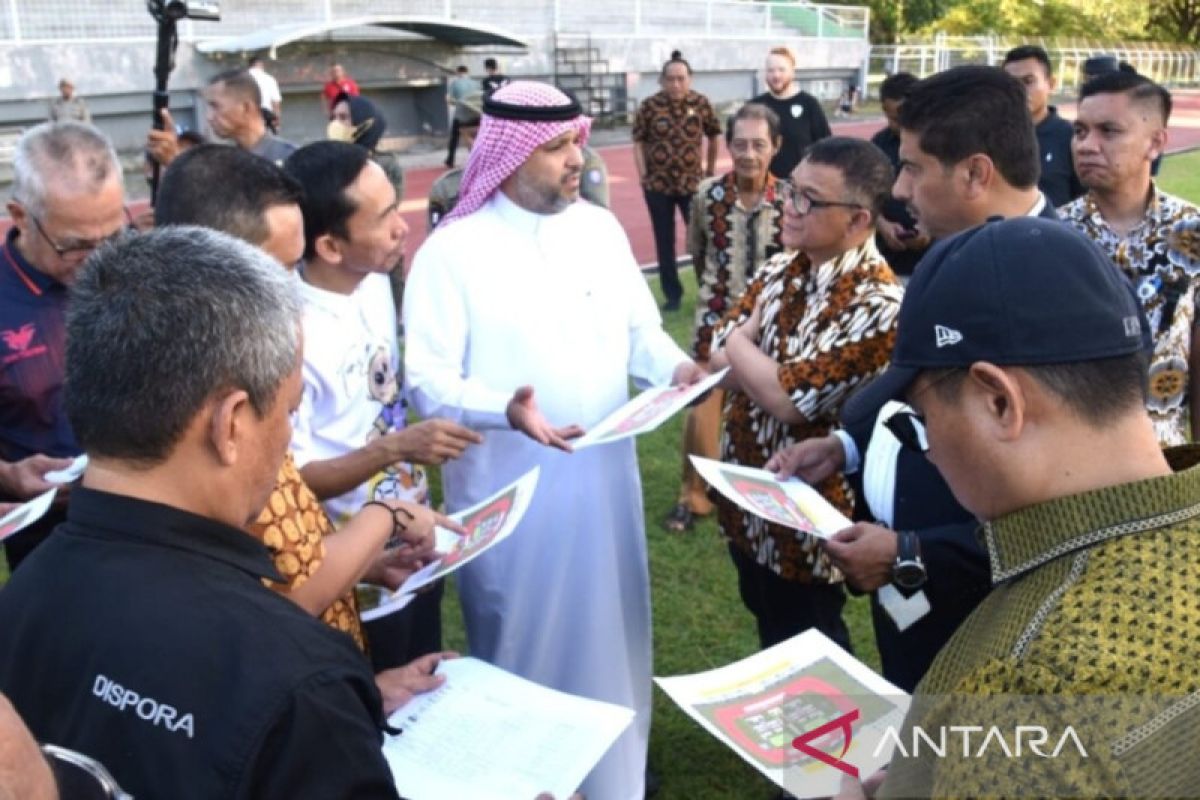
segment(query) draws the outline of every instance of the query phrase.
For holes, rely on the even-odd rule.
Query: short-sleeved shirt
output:
[[[84,99],[78,95],[74,95],[68,100],[61,97],[55,98],[50,102],[49,113],[49,120],[53,122],[72,121],[91,123],[91,114]]]
[[[460,102],[477,91],[477,83],[468,76],[461,76],[451,81],[448,87],[448,95],[453,104],[453,118],[460,123],[475,119],[478,115],[475,111]]]
[[[283,162],[297,149],[293,143],[278,137],[269,131],[248,151],[254,154],[267,159],[278,166],[282,166]]]
[[[738,195],[736,175],[732,173],[702,181],[691,207],[688,231],[688,250],[692,257],[699,288],[695,317],[692,353],[694,358],[705,361],[709,358],[713,331],[733,305],[742,297],[760,265],[783,249],[780,238],[784,199],[776,190],[776,179],[769,174],[757,203],[752,209],[744,207]]]
[[[702,159],[702,147],[705,137],[719,136],[723,129],[708,99],[695,91],[689,91],[682,100],[672,100],[664,90],[642,101],[638,109],[632,130],[633,141],[643,146],[646,174],[641,187],[648,191],[677,196],[690,196],[696,192],[705,173],[705,165]]]
[[[854,389],[880,373],[889,363],[903,289],[871,240],[825,263],[813,266],[803,253],[782,252],[767,262],[738,304],[713,333],[713,348],[721,348],[734,329],[751,316],[756,305],[762,304],[759,349],[778,363],[777,380],[806,421],[794,425],[779,421],[741,392],[728,392],[723,413],[722,461],[761,468],[775,452],[800,440],[828,435],[836,426],[842,404]],[[723,535],[736,547],[784,579],[808,583],[836,582],[842,579],[812,534],[772,524],[718,497],[718,519]],[[848,516],[853,508],[852,492],[844,476],[839,473],[814,486],[826,499]]]
[[[1183,444],[1189,441],[1191,340],[1197,320],[1198,286],[1200,279],[1200,239],[1196,229],[1200,224],[1200,208],[1159,190],[1151,184],[1151,199],[1142,222],[1126,236],[1119,235],[1106,222],[1090,193],[1059,209],[1062,219],[1096,242],[1131,281],[1154,334],[1154,348],[1150,366],[1148,410],[1160,443],[1163,447]]]
[[[1071,124],[1060,117],[1054,107],[1049,107],[1047,116],[1035,129],[1039,150],[1040,172],[1038,187],[1055,208],[1070,202],[1084,193],[1085,189],[1080,182],[1074,168],[1071,147],[1073,132]]]
[[[12,227],[0,252],[0,458],[13,462],[38,453],[58,457],[73,457],[81,453],[63,407],[65,371],[65,318],[69,289],[32,266],[17,248],[18,228]]]
[[[489,95],[493,92],[509,83],[509,78],[497,72],[496,74],[488,75],[482,78],[480,82],[485,96]]]
[[[801,90],[796,95],[781,100],[768,92],[753,98],[751,102],[765,105],[776,113],[780,121],[782,140],[780,150],[773,159],[769,168],[772,174],[781,179],[788,179],[803,155],[805,149],[814,142],[831,136],[831,130],[820,102],[813,96]]]
[[[275,486],[265,507],[249,528],[250,532],[267,546],[282,582],[265,580],[268,587],[278,590],[294,590],[311,578],[322,565],[325,555],[324,536],[332,534],[333,528],[323,508],[296,468],[292,453],[288,452],[278,474]],[[366,649],[356,598],[352,589],[334,601],[319,617],[327,624],[351,636],[362,651]]]
[[[297,465],[302,469],[307,463],[340,457],[367,446],[370,441],[406,426],[407,401],[401,390],[400,359],[395,310],[387,277],[378,273],[367,276],[351,295],[342,295],[302,282],[299,290],[304,305],[303,326],[304,334],[303,395],[294,419],[292,443]],[[415,464],[395,463],[343,495],[326,499],[323,505],[335,527],[341,527],[371,499],[392,499],[416,502],[428,495],[425,469]]]

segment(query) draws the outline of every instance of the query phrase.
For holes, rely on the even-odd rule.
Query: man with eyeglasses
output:
[[[23,134],[14,154],[12,195],[7,207],[12,223],[0,255],[0,413],[0,500],[26,501],[52,488],[43,476],[49,471],[65,468],[81,452],[63,409],[65,323],[68,289],[87,256],[101,243],[122,233],[128,222],[120,164],[108,139],[93,126],[75,122],[42,123]],[[4,542],[11,570],[65,518],[65,503],[58,503],[45,517]]]
[[[787,250],[764,263],[743,297],[714,330],[712,368],[730,367],[723,418],[722,461],[761,468],[772,454],[794,442],[829,433],[836,424],[841,406],[852,390],[884,369],[888,360],[903,289],[875,247],[874,228],[894,175],[886,156],[867,141],[836,136],[813,143],[783,189],[782,243]],[[760,643],[765,648],[814,627],[844,647],[850,649],[849,632],[840,614],[845,602],[842,574],[822,551],[815,536],[770,523],[718,497],[718,520],[738,573],[741,598],[756,619]],[[845,477],[838,473],[815,485],[824,497],[846,514],[852,511],[852,495]]]
[[[872,595],[872,617],[885,678],[911,692],[942,645],[991,587],[985,552],[973,536],[975,518],[955,500],[944,481],[920,453],[904,449],[892,431],[904,421],[902,403],[875,405],[856,395],[844,405],[840,428],[832,435],[806,440],[775,455],[767,466],[785,476],[797,475],[812,483],[841,471],[851,476],[864,516],[878,523],[860,522],[823,545],[828,556],[845,573],[849,586]],[[899,109],[901,167],[892,194],[908,204],[922,231],[942,239],[994,217],[1039,216],[1056,220],[1055,212],[1037,187],[1039,165],[1036,137],[1022,84],[998,68],[973,66],[954,68],[916,83]],[[942,346],[951,346],[954,332],[942,331]]]
[[[743,105],[730,121],[726,133],[726,143],[734,162],[732,172],[704,180],[691,203],[687,242],[699,288],[695,313],[692,354],[699,364],[708,362],[713,330],[729,309],[742,298],[759,265],[782,250],[781,235],[783,203],[778,181],[768,169],[781,144],[779,117],[768,107],[753,102]],[[707,496],[707,484],[694,469],[688,455],[718,458],[721,408],[723,404],[723,390],[715,389],[703,402],[688,410],[684,426],[682,487],[678,501],[663,523],[668,532],[681,532],[692,529],[694,516],[708,516],[714,508]]]

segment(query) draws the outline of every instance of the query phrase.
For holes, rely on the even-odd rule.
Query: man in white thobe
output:
[[[651,660],[650,600],[640,481],[633,439],[572,452],[568,441],[627,401],[630,375],[642,387],[696,381],[704,374],[662,330],[658,310],[618,223],[609,211],[577,199],[582,165],[581,149],[590,125],[575,102],[550,85],[515,81],[486,99],[480,132],[465,173],[459,205],[419,250],[405,289],[406,371],[414,405],[425,416],[446,417],[485,432],[485,440],[442,471],[448,509],[454,512],[481,500],[537,465],[542,469],[533,501],[513,537],[463,568],[459,583],[471,653],[544,686],[633,708],[637,717],[581,787],[591,800],[642,800],[650,718]]]

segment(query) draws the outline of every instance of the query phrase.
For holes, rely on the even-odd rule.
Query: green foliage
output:
[[[1149,4],[1132,0],[1042,0],[1038,3],[1027,0],[958,0],[942,15],[923,27],[925,33],[943,32],[954,35],[991,34],[1032,37],[1060,37],[1083,36],[1108,39],[1144,39],[1149,21]]]
[[[1162,41],[1195,43],[1200,42],[1200,0],[1155,0],[1150,11],[1150,32],[1153,37]]]

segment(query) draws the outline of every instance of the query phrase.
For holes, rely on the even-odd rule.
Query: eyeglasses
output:
[[[72,240],[64,244],[58,243],[47,234],[37,215],[29,214],[36,229],[40,235],[61,260],[85,257],[102,245],[116,240],[133,228],[133,221],[132,216],[127,207],[124,208],[127,224],[109,236],[96,240]]]
[[[812,197],[799,190],[791,182],[780,182],[779,191],[785,202],[790,203],[796,214],[804,216],[815,210],[826,208],[839,207],[858,209],[865,208],[862,204],[850,202],[820,200]]]
[[[906,449],[919,453],[927,453],[929,449],[926,433],[924,416],[912,411],[898,411],[887,418],[884,422],[885,426]]]

